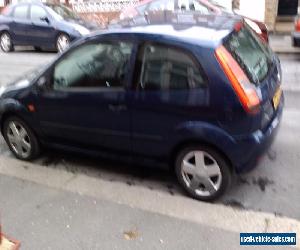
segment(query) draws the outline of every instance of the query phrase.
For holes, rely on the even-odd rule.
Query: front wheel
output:
[[[3,52],[10,52],[14,50],[14,48],[11,37],[8,32],[3,32],[0,36],[0,46]]]
[[[56,43],[56,47],[58,52],[60,53],[62,52],[68,48],[70,44],[70,39],[68,35],[64,34],[60,34],[57,38]]]
[[[213,201],[222,195],[228,188],[231,182],[231,172],[228,164],[224,158],[218,152],[211,148],[206,146],[197,145],[195,146],[186,147],[178,154],[175,165],[176,174],[179,182],[189,195],[197,200],[208,201]]]
[[[4,137],[9,147],[12,152],[18,159],[25,160],[31,160],[37,157],[40,151],[40,147],[37,138],[33,132],[26,124],[26,123],[17,117],[9,117],[4,123],[3,131]]]

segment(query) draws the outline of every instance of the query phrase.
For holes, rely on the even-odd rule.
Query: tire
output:
[[[59,53],[61,53],[69,47],[70,43],[70,38],[67,34],[63,33],[62,33],[60,34],[59,34],[56,40],[56,48]]]
[[[224,157],[211,147],[200,145],[194,145],[186,147],[178,153],[175,163],[175,170],[177,178],[180,184],[188,194],[190,197],[203,201],[213,201],[220,197],[230,186],[232,178],[230,167]]]
[[[34,159],[39,156],[40,152],[40,146],[38,140],[36,136],[30,127],[22,120],[15,116],[7,118],[4,122],[3,129],[3,133],[5,140],[11,151],[18,159],[28,161]],[[15,128],[14,133],[12,128]]]
[[[10,35],[8,32],[4,32],[0,34],[0,46],[2,51],[7,53],[13,51],[14,49],[13,43]]]

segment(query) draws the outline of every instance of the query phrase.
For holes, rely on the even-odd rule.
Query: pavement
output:
[[[149,189],[127,185],[123,183],[106,181],[80,174],[49,168],[2,157],[0,163],[0,188],[2,224],[6,233],[12,235],[22,242],[22,249],[145,249],[240,249],[239,242],[239,232],[296,232],[300,237],[300,221],[266,213],[245,211],[220,205],[198,202],[186,197],[181,197],[174,200],[173,196],[169,194],[157,193]],[[294,249],[287,247],[282,247],[279,249]]]
[[[270,40],[269,42],[271,47],[273,50],[275,52],[279,54],[299,54],[300,52],[300,48],[292,46],[292,42],[291,35],[287,34],[270,34],[269,38]]]
[[[299,238],[300,204],[299,194],[300,186],[300,174],[299,167],[300,153],[299,149],[300,131],[300,90],[298,81],[300,72],[299,66],[300,53],[280,53],[283,72],[283,88],[285,93],[286,105],[280,131],[272,147],[261,160],[258,167],[250,173],[238,177],[232,189],[220,200],[214,204],[198,202],[186,197],[174,178],[169,172],[144,168],[140,166],[129,166],[123,163],[90,158],[72,154],[56,152],[46,152],[33,163],[21,162],[14,159],[0,136],[0,218],[4,232],[22,242],[22,249],[234,249],[239,249],[239,232],[297,232]],[[0,86],[5,85],[17,77],[32,69],[51,61],[57,55],[53,53],[38,53],[28,49],[21,49],[16,52],[5,54],[0,52]]]

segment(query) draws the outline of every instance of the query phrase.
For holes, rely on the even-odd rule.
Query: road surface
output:
[[[217,202],[241,209],[267,212],[275,214],[279,216],[286,216],[300,220],[300,200],[299,195],[300,183],[300,89],[298,79],[300,79],[300,55],[280,56],[284,73],[283,78],[283,88],[285,92],[286,104],[280,131],[277,138],[269,152],[262,158],[257,168],[250,173],[240,176],[235,184],[226,196]],[[54,152],[46,152],[33,163],[46,168],[61,169],[66,170],[72,173],[78,173],[108,181],[125,183],[129,186],[140,186],[151,190],[154,192],[168,194],[173,197],[174,201],[184,194],[178,185],[174,177],[167,172],[149,169],[138,166],[129,166],[125,164],[84,157],[76,155]],[[41,53],[24,50],[7,54],[0,52],[0,85],[4,85],[33,68],[38,67],[52,60],[57,55],[54,53]],[[0,162],[2,157],[13,157],[1,137],[0,140]]]

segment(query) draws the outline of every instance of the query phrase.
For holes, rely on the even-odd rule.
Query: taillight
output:
[[[298,17],[295,22],[295,31],[299,31],[300,33],[300,20]]]
[[[220,46],[220,47],[216,49],[216,56],[218,60],[230,82],[242,105],[245,110],[249,113],[257,113],[259,109],[260,101],[255,86],[251,83],[246,75],[236,61],[224,46]]]

